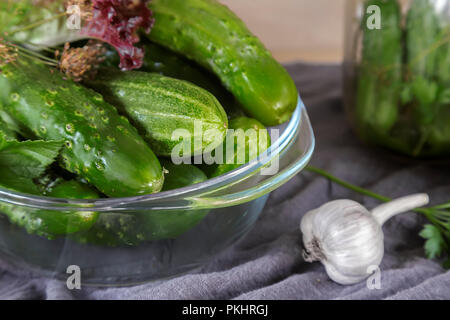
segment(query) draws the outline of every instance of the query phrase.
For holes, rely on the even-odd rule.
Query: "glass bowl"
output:
[[[274,137],[272,147],[257,159],[225,175],[181,189],[137,197],[90,200],[72,200],[33,196],[0,189],[0,258],[14,268],[29,268],[40,275],[65,280],[69,277],[68,268],[79,267],[81,271],[81,282],[86,285],[129,285],[171,277],[195,269],[242,238],[252,227],[262,211],[269,193],[288,181],[306,166],[312,155],[314,147],[314,135],[303,103],[300,98],[298,105],[289,122],[273,129],[278,129],[279,135]],[[96,225],[87,233],[75,234],[50,240],[33,234],[28,234],[26,230],[11,223],[3,213],[4,210],[43,211],[49,216],[66,215],[67,220],[77,212],[98,213]]]

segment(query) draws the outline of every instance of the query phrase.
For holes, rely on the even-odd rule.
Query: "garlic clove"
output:
[[[326,272],[330,279],[337,283],[341,284],[342,285],[349,285],[358,283],[364,280],[368,275],[364,274],[347,274],[343,273],[337,269],[337,268],[332,265],[325,262],[323,262]]]

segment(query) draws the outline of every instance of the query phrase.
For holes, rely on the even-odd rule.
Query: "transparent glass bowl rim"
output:
[[[245,177],[249,177],[258,172],[262,168],[268,165],[275,157],[279,156],[288,144],[296,137],[301,125],[309,125],[309,121],[303,122],[302,117],[307,116],[305,106],[299,95],[297,106],[286,128],[277,140],[272,144],[270,148],[256,159],[236,169],[218,177],[213,178],[197,184],[186,187],[163,192],[139,196],[116,198],[82,199],[83,200],[74,199],[54,198],[43,196],[38,196],[12,191],[8,189],[0,188],[0,203],[3,202],[16,205],[49,210],[59,210],[70,211],[74,210],[85,211],[106,211],[123,210],[127,209],[127,204],[141,203],[150,206],[154,203],[165,202],[175,199],[183,198],[188,199],[195,194],[199,195],[215,189],[237,182]],[[311,157],[313,152],[315,143],[313,134],[311,133],[310,147],[297,162],[296,168],[303,168],[307,164]],[[188,204],[184,208],[192,208]],[[176,207],[177,210],[182,207]]]

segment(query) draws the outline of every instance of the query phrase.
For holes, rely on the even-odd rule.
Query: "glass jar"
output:
[[[346,36],[344,70],[344,97],[346,108],[358,136],[369,143],[384,147],[412,157],[433,157],[450,155],[450,0],[348,0],[346,10]]]

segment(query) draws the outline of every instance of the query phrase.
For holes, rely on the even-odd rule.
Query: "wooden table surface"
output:
[[[259,37],[279,61],[284,62],[300,60],[312,62],[337,62],[342,60],[343,53],[344,23],[344,12],[345,0],[219,0],[228,6],[243,19],[251,31]]]

